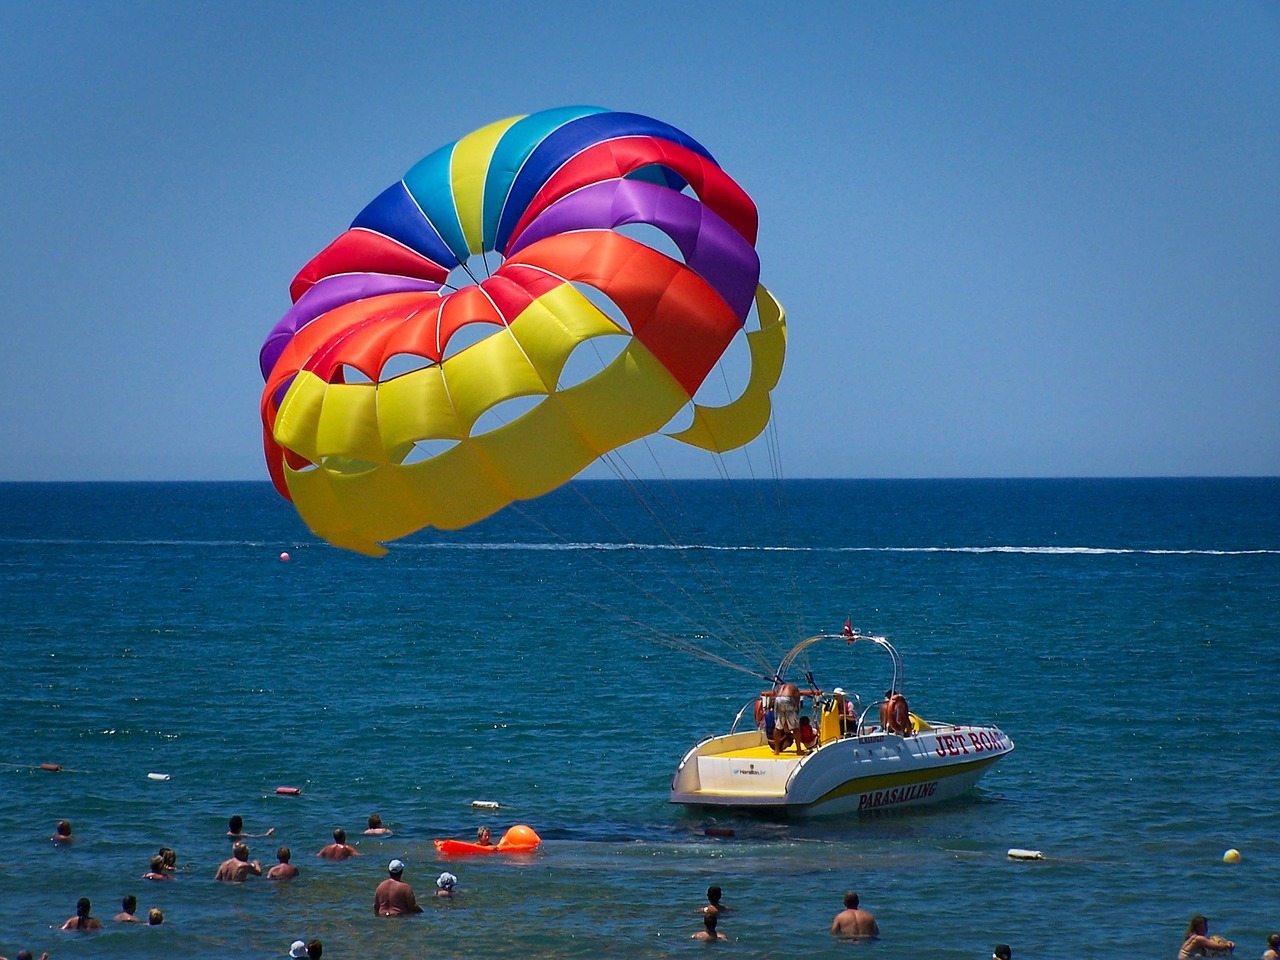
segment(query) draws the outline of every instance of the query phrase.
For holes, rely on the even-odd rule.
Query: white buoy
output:
[[[493,801],[476,800],[471,803],[472,809],[477,809],[496,810],[500,808],[500,803]]]
[[[1018,860],[1041,860],[1045,859],[1044,855],[1041,851],[1016,848],[1010,848],[1007,853],[1008,858]]]
[[[147,773],[147,779],[155,781],[168,781],[171,779],[169,774],[155,772]]]

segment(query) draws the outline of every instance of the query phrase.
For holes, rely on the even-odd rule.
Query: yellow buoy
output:
[[[1224,863],[1237,863],[1240,861],[1241,857],[1239,850],[1233,848],[1227,850],[1222,857]]]

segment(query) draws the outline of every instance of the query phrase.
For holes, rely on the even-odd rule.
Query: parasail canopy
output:
[[[570,480],[596,459],[655,432],[718,454],[748,444],[767,426],[787,340],[783,310],[759,281],[755,204],[696,140],[659,120],[591,107],[569,107],[498,121],[430,154],[366,206],[347,229],[300,270],[289,288],[294,304],[270,332],[260,352],[264,448],[273,482],[314,532],[335,545],[376,556],[382,544],[430,526],[452,530],[479,521],[515,501],[539,497]],[[695,402],[700,386],[749,321],[750,372],[739,395],[724,406]],[[572,358],[583,348],[608,358],[585,380],[568,376]],[[645,229],[665,239],[660,248],[635,234]]]

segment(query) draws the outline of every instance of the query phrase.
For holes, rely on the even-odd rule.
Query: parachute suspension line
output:
[[[642,507],[679,555],[686,570],[700,588],[695,594],[679,584],[673,584],[703,616],[702,630],[718,620],[728,621],[741,641],[735,646],[722,636],[716,637],[721,644],[751,658],[767,671],[772,669],[772,658],[741,621],[736,609],[722,603],[717,611],[708,611],[703,601],[709,596],[729,597],[732,593],[732,586],[708,553],[704,564],[718,579],[709,579],[703,572],[703,562],[693,563],[690,553],[692,548],[675,537],[668,522],[656,508],[655,498],[630,464],[615,451],[602,460],[628,487],[637,503]],[[683,512],[684,502],[679,498],[646,438],[643,443],[661,479],[666,485],[671,509]],[[685,619],[699,627],[686,615]],[[686,517],[686,529],[690,525]]]
[[[692,590],[672,577],[668,578],[671,585],[686,601],[683,609],[677,610],[668,604],[668,608],[687,624],[691,632],[708,629],[706,625],[732,619],[733,611],[727,608],[709,609],[703,600],[710,596],[724,596],[727,586],[722,579],[721,590],[715,590],[698,564],[692,563],[687,546],[676,539],[668,524],[655,508],[651,492],[635,475],[629,464],[615,453],[601,459],[626,486],[633,499],[646,513],[681,559],[686,571],[697,584],[700,589]],[[720,635],[713,635],[716,641],[740,656],[746,655],[766,671],[771,667],[768,657],[762,656],[760,651],[733,645]],[[680,649],[703,649],[687,640],[678,639]],[[673,502],[680,507],[680,502],[672,490]],[[708,559],[708,566],[714,570],[714,564]],[[698,615],[696,620],[690,609]]]
[[[624,622],[632,628],[632,634],[675,650],[702,658],[750,676],[768,676],[768,670],[763,674],[704,648],[680,636],[661,630],[651,622],[638,619],[632,615],[604,603],[597,598],[569,588],[569,593],[577,599]],[[635,590],[638,595],[667,610],[678,618],[688,618],[688,614],[676,608],[663,598],[617,567],[606,562],[601,550],[590,550],[585,553],[591,562],[608,574],[622,581]],[[524,510],[517,504],[512,504],[511,509],[555,539],[563,543],[569,542],[564,536]],[[576,490],[581,500],[599,517],[612,523],[595,504]]]
[[[775,421],[771,417],[765,428],[764,437],[772,474],[775,506],[783,528],[784,543],[794,545],[790,513],[786,501],[784,485],[785,480],[780,441]],[[794,637],[804,635],[802,613],[804,608],[795,558],[789,554],[785,561],[792,616],[792,629]]]

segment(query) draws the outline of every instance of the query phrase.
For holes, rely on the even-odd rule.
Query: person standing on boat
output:
[[[859,908],[859,898],[856,892],[850,891],[845,894],[843,902],[845,908],[834,917],[831,928],[831,934],[849,938],[875,937],[879,935],[878,924],[873,914],[866,910]]]
[[[800,724],[800,704],[803,696],[820,696],[821,690],[809,690],[801,691],[794,683],[785,682],[772,691],[775,726],[774,735],[771,742],[772,751],[776,754],[782,753],[789,745],[795,744],[797,754],[804,754],[804,749],[796,737]]]
[[[886,693],[880,709],[881,721],[881,727],[886,732],[905,736],[913,733],[913,725],[910,718],[909,707],[905,698],[902,694],[890,688]]]

